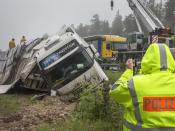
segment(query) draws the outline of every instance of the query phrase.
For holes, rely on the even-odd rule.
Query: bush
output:
[[[81,120],[87,120],[87,119],[91,121],[101,121],[106,122],[111,124],[111,129],[114,129],[119,131],[122,130],[122,114],[123,108],[117,103],[109,98],[109,88],[108,83],[103,84],[105,85],[101,85],[95,88],[94,89],[92,85],[89,85],[89,88],[83,91],[82,95],[81,93],[80,101],[75,113],[76,119]],[[105,128],[103,124],[102,126]]]
[[[58,121],[55,123],[45,123],[38,128],[39,131],[50,131],[54,130],[61,131],[65,130],[66,131],[122,131],[122,121],[123,107],[114,101],[109,98],[109,84],[111,84],[115,82],[121,74],[121,72],[115,72],[107,71],[107,74],[110,80],[109,83],[105,83],[96,87],[94,87],[94,85],[86,83],[83,84],[83,89],[84,89],[80,96],[80,98],[76,109],[71,118],[64,122],[60,122]]]

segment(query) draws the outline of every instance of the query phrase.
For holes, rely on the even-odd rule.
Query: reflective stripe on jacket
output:
[[[175,74],[173,73],[175,70],[175,62],[173,57],[169,49],[166,45],[162,44],[154,44],[150,45],[143,58],[141,62],[141,75],[136,76],[132,77],[132,71],[127,69],[121,77],[114,85],[110,92],[110,96],[115,100],[120,103],[124,105],[125,109],[124,118],[124,131],[175,131]]]

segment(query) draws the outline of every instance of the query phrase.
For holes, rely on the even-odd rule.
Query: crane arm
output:
[[[156,29],[157,28],[164,28],[164,27],[160,20],[158,19],[147,5],[147,4],[144,3],[140,0],[127,0],[129,4],[129,6],[132,10],[136,18],[136,22],[138,18],[138,22],[139,21],[141,21],[145,26],[149,32],[150,32]]]

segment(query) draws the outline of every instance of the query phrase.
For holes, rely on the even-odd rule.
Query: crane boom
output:
[[[164,26],[161,22],[151,10],[146,3],[144,3],[140,0],[127,0],[129,4],[129,6],[132,10],[135,16],[139,21],[143,23],[147,30],[150,32],[158,28],[164,28]]]
[[[139,50],[139,49],[144,47],[144,45],[154,43],[165,43],[171,47],[175,47],[175,37],[170,28],[165,28],[165,27],[161,21],[158,18],[151,10],[149,7],[148,2],[145,0],[127,0],[129,6],[133,12],[139,32],[132,32],[128,34],[129,42],[132,50],[133,49],[135,49]],[[145,35],[143,35],[144,33],[142,30],[142,25],[146,27],[146,28],[149,33]],[[148,38],[147,40],[144,38]],[[132,47],[133,45],[133,48]]]
[[[128,3],[130,8],[131,8],[134,14],[136,21],[138,29],[140,33],[144,33],[143,32],[141,28],[141,22],[143,26],[144,25],[149,33],[148,40],[148,44],[153,43],[165,43],[171,47],[174,47],[175,41],[173,40],[174,38],[173,33],[172,33],[170,28],[165,28],[165,27],[161,21],[158,18],[151,10],[148,5],[148,2],[143,0],[127,0]],[[139,45],[141,43],[136,40],[137,41],[136,44]],[[138,39],[137,36],[136,39]]]
[[[157,26],[158,24],[160,28],[165,28],[165,26],[163,24],[158,18],[152,11],[148,5],[148,3],[143,3],[144,6],[145,4],[145,8],[148,14],[150,14],[150,16],[157,24]],[[145,2],[146,2],[146,1],[145,0]]]

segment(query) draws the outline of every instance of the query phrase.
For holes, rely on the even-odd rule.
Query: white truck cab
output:
[[[63,95],[68,93],[77,88],[78,83],[85,81],[97,82],[103,81],[104,80],[108,80],[107,76],[105,74],[99,65],[94,58],[95,53],[91,46],[90,46],[81,38],[73,31],[69,32],[65,32],[64,34],[60,35],[57,34],[48,38],[45,42],[45,44],[43,48],[38,51],[37,60],[37,64],[42,72],[44,78],[47,82],[47,83],[52,89],[57,90],[59,94]],[[69,27],[69,30],[73,29]],[[94,81],[93,78],[97,79]]]

